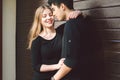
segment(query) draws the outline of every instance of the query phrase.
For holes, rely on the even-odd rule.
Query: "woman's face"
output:
[[[42,14],[41,21],[42,26],[45,27],[52,27],[54,23],[54,19],[53,14],[51,11],[52,10],[46,9],[45,9]]]

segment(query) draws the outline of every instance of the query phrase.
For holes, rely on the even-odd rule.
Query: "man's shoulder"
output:
[[[83,15],[79,15],[77,18],[71,19],[67,21],[66,20],[66,24],[73,23],[78,23],[83,20],[84,20],[84,16]]]
[[[65,23],[64,23],[60,25],[56,28],[56,32],[62,35],[64,30]]]
[[[66,22],[65,29],[71,29],[75,30],[78,29],[78,30],[86,26],[86,22],[84,16],[78,16],[77,18],[73,19],[71,19]]]

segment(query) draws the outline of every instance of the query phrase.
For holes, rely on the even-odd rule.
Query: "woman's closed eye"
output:
[[[47,16],[52,17],[53,15],[51,12],[50,14],[46,15],[48,14],[44,14],[43,13],[42,18],[46,18]]]
[[[48,15],[45,14],[43,14],[42,17],[44,18]]]

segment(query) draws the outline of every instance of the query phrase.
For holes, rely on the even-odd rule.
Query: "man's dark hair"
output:
[[[59,7],[60,7],[61,3],[62,3],[68,7],[69,9],[73,9],[73,0],[48,0],[48,4],[51,5],[53,4]]]

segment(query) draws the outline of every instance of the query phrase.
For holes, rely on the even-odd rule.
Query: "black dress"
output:
[[[50,80],[51,77],[55,74],[57,70],[55,71],[44,72],[40,72],[40,68],[42,64],[46,64],[48,65],[53,64],[57,64],[61,57],[62,41],[62,35],[63,25],[61,26],[60,27],[56,29],[56,35],[53,39],[49,40],[47,40],[39,36],[34,40],[33,40],[31,48],[32,65],[34,72],[33,80]]]

